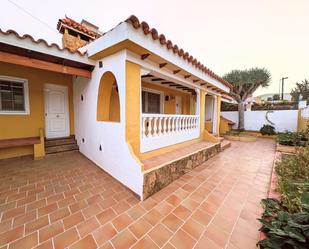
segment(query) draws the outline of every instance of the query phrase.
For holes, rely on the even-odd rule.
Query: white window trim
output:
[[[27,79],[14,77],[8,76],[0,75],[0,79],[6,81],[12,81],[16,82],[23,83],[24,89],[24,100],[25,110],[23,111],[4,111],[0,110],[0,115],[30,115],[29,95],[28,81]]]
[[[152,89],[150,88],[142,87],[142,91],[153,93],[160,94],[160,114],[163,114],[164,112],[164,92],[157,90]],[[142,99],[141,101],[142,104]],[[141,108],[142,110],[142,105]],[[142,98],[142,96],[140,97]]]

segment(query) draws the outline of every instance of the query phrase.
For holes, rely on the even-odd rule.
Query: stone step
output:
[[[227,140],[223,140],[221,143],[221,151],[223,151],[228,148],[231,147],[231,142]]]
[[[219,141],[222,142],[224,141],[224,137],[218,137]]]
[[[61,138],[49,139],[45,139],[45,147],[57,146],[59,145],[72,144],[76,143],[75,136],[69,136],[71,137]]]
[[[45,149],[45,153],[47,154],[51,154],[65,152],[70,151],[79,150],[79,148],[77,144],[78,143],[73,143],[69,144],[65,144],[53,146],[46,147]]]

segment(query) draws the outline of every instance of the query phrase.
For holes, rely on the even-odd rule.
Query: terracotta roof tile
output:
[[[176,54],[180,57],[187,61],[197,68],[223,84],[230,88],[232,87],[230,83],[226,81],[208,68],[187,52],[186,52],[181,48],[180,48],[175,44],[173,44],[170,40],[166,40],[166,38],[164,34],[159,35],[158,31],[154,28],[150,29],[149,25],[145,22],[140,22],[138,18],[136,16],[132,15],[127,19],[124,21],[130,24],[136,29],[142,29],[144,34],[146,35],[151,34],[153,40],[157,40],[161,43],[159,44],[165,45],[168,50],[172,50],[174,54]]]
[[[17,38],[21,40],[30,39],[31,41],[32,42],[36,44],[44,44],[46,47],[51,48],[55,48],[60,51],[67,51],[71,53],[72,54],[80,54],[78,55],[83,56],[87,53],[82,53],[79,51],[78,50],[74,51],[74,52],[66,48],[60,48],[59,45],[58,45],[54,43],[49,44],[46,40],[42,39],[37,39],[37,40],[32,37],[32,36],[28,34],[20,35],[15,31],[14,30],[10,30],[4,31],[0,29],[0,34],[5,35],[10,35],[12,34]]]
[[[66,16],[67,17],[58,20],[57,29],[59,30],[61,26],[61,24],[64,24],[77,30],[83,32],[83,33],[88,35],[92,38],[95,39],[101,36],[97,33],[89,29],[80,23]]]

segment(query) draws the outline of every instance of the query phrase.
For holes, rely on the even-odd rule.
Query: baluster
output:
[[[175,120],[176,125],[175,130],[176,133],[180,132],[179,131],[179,124],[178,120],[179,122],[179,117],[176,117]]]
[[[157,119],[159,118],[155,117],[154,119],[153,126],[154,131],[153,135],[154,137],[158,135],[157,132]]]
[[[166,131],[167,127],[166,122],[167,118],[165,117],[162,118],[163,122],[163,126],[162,135],[164,135],[168,132]]]
[[[148,136],[153,137],[153,129],[152,122],[153,118],[151,117],[149,117],[148,122]]]
[[[162,133],[162,117],[159,117],[158,120],[159,124],[158,122],[158,135],[159,137]]]
[[[175,126],[174,121],[175,121],[173,117],[171,117],[171,132],[172,134],[176,131],[174,131]]]
[[[182,132],[183,132],[183,117],[180,117],[179,122],[179,131]]]
[[[192,129],[192,117],[189,117],[189,128]]]
[[[146,132],[146,118],[144,117],[142,117],[142,138],[143,138],[147,137]]]

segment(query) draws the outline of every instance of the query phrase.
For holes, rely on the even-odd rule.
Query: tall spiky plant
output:
[[[244,121],[245,101],[260,87],[268,87],[271,77],[270,73],[267,69],[263,68],[251,68],[253,69],[241,70],[233,70],[229,73],[225,74],[223,77],[226,81],[230,82],[233,86],[230,93],[238,104],[239,119],[238,130],[244,130]]]

